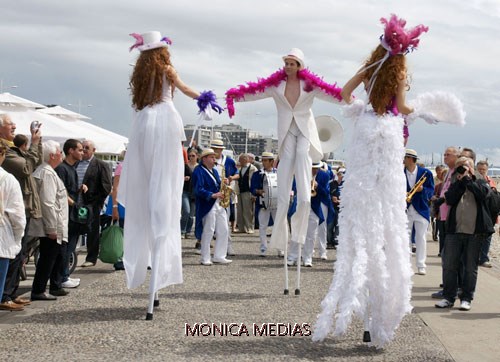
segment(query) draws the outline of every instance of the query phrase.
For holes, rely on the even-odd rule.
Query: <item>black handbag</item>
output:
[[[81,225],[89,225],[92,219],[92,208],[90,205],[86,205],[78,203],[75,203],[72,208],[69,216],[70,220]]]

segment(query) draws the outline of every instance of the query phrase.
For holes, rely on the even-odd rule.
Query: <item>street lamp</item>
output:
[[[70,103],[66,104],[69,106],[78,106],[78,113],[81,114],[81,109],[82,105],[81,100],[78,100],[78,104],[76,105],[74,105]],[[88,104],[87,106],[86,104],[86,107],[90,107],[94,106],[92,104]]]
[[[4,87],[3,83],[3,79],[0,79],[0,93],[3,93],[3,89]],[[19,87],[16,85],[11,85],[9,86],[5,86],[5,88],[9,89],[13,89]]]

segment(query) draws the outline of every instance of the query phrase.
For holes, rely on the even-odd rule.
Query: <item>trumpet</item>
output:
[[[406,198],[406,202],[409,203],[411,203],[413,197],[417,191],[418,188],[424,184],[427,178],[424,174],[415,184],[409,192],[407,192]]]

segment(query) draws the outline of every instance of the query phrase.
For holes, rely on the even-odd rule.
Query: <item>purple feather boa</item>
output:
[[[249,82],[245,85],[240,85],[234,88],[229,89],[226,93],[226,103],[230,119],[234,116],[235,112],[234,105],[234,101],[242,100],[247,94],[255,94],[264,92],[269,87],[277,87],[282,81],[286,80],[287,76],[284,69],[280,69],[266,78],[261,78],[256,82]],[[304,91],[311,92],[315,88],[319,88],[325,93],[335,98],[340,101],[342,101],[341,92],[341,88],[337,87],[336,83],[332,84],[327,83],[321,78],[307,69],[302,69],[297,72],[298,79],[305,80]]]
[[[212,109],[220,114],[225,109],[223,108],[217,104],[216,98],[217,98],[215,94],[210,90],[211,91],[203,91],[197,99],[196,97],[198,108],[199,106],[199,113],[205,111],[209,105]]]

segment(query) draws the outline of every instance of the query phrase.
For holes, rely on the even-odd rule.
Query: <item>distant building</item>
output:
[[[206,126],[199,127],[195,137],[199,145],[203,148],[210,146],[211,134],[220,135],[224,142],[227,149],[233,150],[234,154],[238,155],[242,153],[252,153],[257,156],[258,156],[265,151],[277,153],[278,140],[268,136],[262,136],[257,132],[249,129],[245,129],[238,124],[230,123],[229,124],[219,125],[215,125],[212,129]],[[192,134],[195,128],[195,125],[186,125],[185,128],[186,137],[189,143]]]

